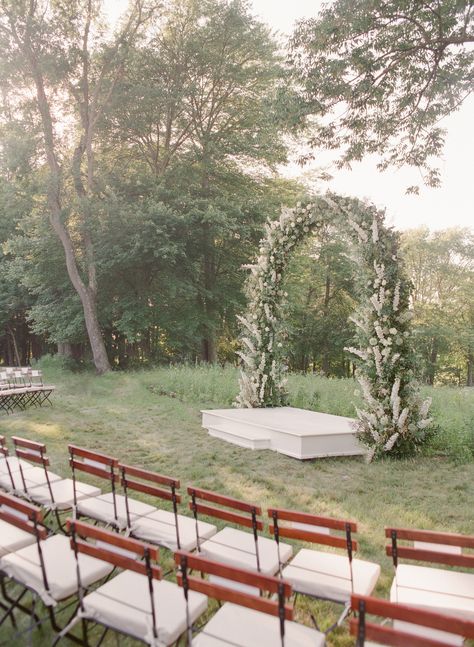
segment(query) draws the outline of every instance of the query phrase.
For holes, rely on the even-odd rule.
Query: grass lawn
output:
[[[446,389],[432,390],[436,419],[441,429],[425,456],[405,461],[387,461],[369,465],[359,458],[330,459],[302,462],[268,451],[249,451],[212,438],[200,427],[200,408],[228,407],[236,393],[236,372],[231,369],[166,369],[112,374],[99,378],[87,373],[78,374],[66,373],[45,364],[46,377],[57,385],[52,408],[33,409],[0,418],[0,433],[9,437],[15,434],[47,443],[53,471],[68,475],[67,444],[73,443],[114,455],[126,462],[181,478],[182,486],[193,484],[259,503],[263,506],[275,505],[359,521],[360,556],[381,563],[383,571],[375,594],[387,597],[392,575],[391,563],[384,553],[384,524],[473,533],[474,470],[473,451],[474,390]],[[353,415],[354,383],[349,380],[325,380],[321,378],[295,377],[289,382],[292,404],[343,415]],[[335,611],[326,605],[298,604],[298,614],[309,623],[309,611],[315,611],[323,626],[333,621]],[[344,628],[330,635],[329,645],[341,646],[354,644]],[[0,634],[0,643],[12,644],[5,633],[11,627],[4,627]],[[44,635],[36,632],[35,645],[49,644]],[[103,644],[116,644],[112,636]],[[133,644],[122,638],[120,645]]]

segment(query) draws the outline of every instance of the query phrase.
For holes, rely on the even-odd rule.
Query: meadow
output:
[[[249,451],[209,437],[200,424],[200,409],[230,406],[237,391],[237,371],[232,368],[208,367],[175,367],[126,372],[114,372],[99,378],[89,372],[73,373],[60,368],[57,362],[47,359],[42,365],[47,381],[56,385],[52,405],[0,417],[0,433],[6,436],[19,435],[46,443],[53,471],[69,476],[67,444],[73,443],[114,455],[126,462],[180,478],[183,486],[194,484],[266,506],[275,505],[356,520],[359,524],[360,557],[380,562],[383,571],[376,589],[376,595],[387,596],[392,577],[391,561],[384,554],[384,525],[408,526],[473,533],[474,468],[474,390],[447,387],[425,388],[423,394],[433,397],[433,413],[438,431],[424,453],[409,460],[387,460],[368,465],[362,458],[327,459],[303,462],[268,451]],[[340,415],[354,416],[356,382],[348,379],[328,379],[318,376],[292,375],[289,381],[290,401],[292,405]],[[315,614],[323,627],[335,619],[335,609],[327,604],[298,603],[298,616],[311,624],[310,613]],[[344,627],[330,635],[328,645],[338,647],[354,644]],[[33,644],[46,645],[44,630],[35,632]],[[10,627],[0,630],[0,644],[13,644],[6,634]],[[163,560],[168,563],[171,556],[163,550]],[[115,644],[115,637],[110,637],[103,644]],[[122,637],[120,645],[134,644]]]

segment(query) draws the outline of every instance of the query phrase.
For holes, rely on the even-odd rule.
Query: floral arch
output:
[[[428,435],[432,421],[428,416],[430,400],[420,401],[413,374],[414,355],[411,343],[409,301],[410,287],[398,258],[398,234],[385,226],[383,213],[360,201],[328,194],[314,199],[308,204],[298,203],[295,209],[283,208],[279,219],[267,222],[255,264],[247,267],[252,271],[247,283],[248,312],[239,318],[242,328],[240,357],[241,361],[240,391],[235,405],[241,407],[283,406],[287,401],[284,350],[285,329],[282,320],[282,309],[286,298],[282,286],[290,255],[301,241],[324,224],[336,226],[347,235],[349,247],[357,263],[358,274],[356,278],[359,307],[351,319],[356,328],[354,347],[345,348],[357,365],[356,376],[361,388],[364,404],[363,408],[357,410],[357,429],[360,439],[369,447],[368,460],[390,452],[398,456],[411,455],[420,447]]]

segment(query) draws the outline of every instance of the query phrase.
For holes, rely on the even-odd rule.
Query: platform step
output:
[[[271,446],[271,440],[269,434],[260,429],[250,427],[238,426],[242,428],[236,429],[237,425],[227,424],[210,424],[207,426],[209,435],[242,447],[253,449],[269,449]]]

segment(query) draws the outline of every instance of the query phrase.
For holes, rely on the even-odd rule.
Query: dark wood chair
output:
[[[260,506],[214,492],[194,487],[188,487],[188,494],[192,497],[189,505],[197,522],[200,515],[216,518],[244,528],[249,528],[251,532],[245,531],[238,528],[226,527],[209,539],[197,542],[197,548],[202,556],[228,563],[244,568],[254,569],[260,572],[273,575],[279,571],[279,558],[276,544],[271,539],[258,535],[264,529],[261,517],[262,511]],[[285,544],[280,544],[280,557],[286,561],[292,554],[292,546]]]
[[[357,541],[353,539],[353,534],[357,532],[357,524],[352,521],[336,519],[308,513],[276,508],[272,508],[267,511],[271,521],[270,530],[279,546],[281,537],[312,543],[319,546],[326,546],[343,550],[344,554],[313,549],[302,548],[290,562],[281,569],[281,575],[291,583],[295,593],[343,604],[344,608],[337,622],[326,631],[331,630],[342,623],[350,609],[350,597],[353,592],[369,595],[373,590],[380,574],[380,566],[375,563],[353,558],[358,546]],[[280,558],[280,563],[284,565],[284,560]]]
[[[147,470],[123,464],[119,464],[119,469],[121,476],[121,482],[126,500],[127,526],[132,536],[167,548],[173,551],[180,549],[188,551],[195,549],[198,541],[202,541],[214,535],[218,531],[214,525],[202,521],[198,522],[197,532],[198,536],[196,538],[196,523],[194,519],[178,513],[178,506],[183,501],[179,492],[180,484],[179,480]],[[146,494],[156,499],[169,501],[172,507],[172,511],[156,508],[150,513],[144,516],[131,517],[129,506],[129,490]]]
[[[469,620],[454,616],[444,615],[436,612],[365,596],[352,595],[351,605],[356,617],[350,619],[350,633],[357,638],[356,647],[369,647],[377,645],[390,645],[394,647],[446,647],[455,644],[463,644],[463,639],[474,638],[474,620]],[[392,620],[392,626],[376,623],[368,619],[369,615],[380,617],[383,621]],[[453,642],[453,637],[459,638],[459,642]]]
[[[132,637],[150,645],[170,645],[176,642],[185,631],[187,626],[186,611],[190,613],[190,621],[194,622],[207,609],[207,597],[198,593],[193,594],[187,608],[182,592],[176,584],[162,579],[161,568],[157,565],[159,549],[132,538],[75,520],[68,520],[67,525],[71,536],[70,540],[77,562],[77,578],[79,593],[79,611],[66,629],[56,637],[56,643],[65,635],[69,635],[75,623],[82,621],[83,643],[88,645],[88,620],[105,628],[100,641],[109,630]],[[100,560],[121,571],[93,591],[84,594],[82,561],[84,557]]]
[[[292,593],[291,585],[282,579],[246,569],[242,569],[179,550],[175,555],[175,561],[178,568],[178,584],[183,587],[187,602],[191,592],[198,592],[225,603],[207,623],[197,636],[193,637],[191,623],[188,622],[188,644],[194,647],[213,647],[237,644],[241,647],[274,647],[279,644],[286,647],[322,647],[325,643],[325,636],[316,630],[293,621],[293,607],[287,602]],[[192,571],[201,572],[201,577],[193,575]],[[249,590],[258,592],[252,595]],[[206,575],[210,579],[203,579]]]
[[[466,569],[474,569],[474,555],[463,551],[474,549],[474,535],[469,535],[423,530],[389,527],[385,529],[385,536],[390,540],[386,548],[387,555],[392,557],[395,573],[390,594],[390,601],[436,610],[442,613],[452,613],[474,619],[474,572],[466,572]],[[427,565],[399,563],[403,560],[414,560],[418,562],[426,562]]]

